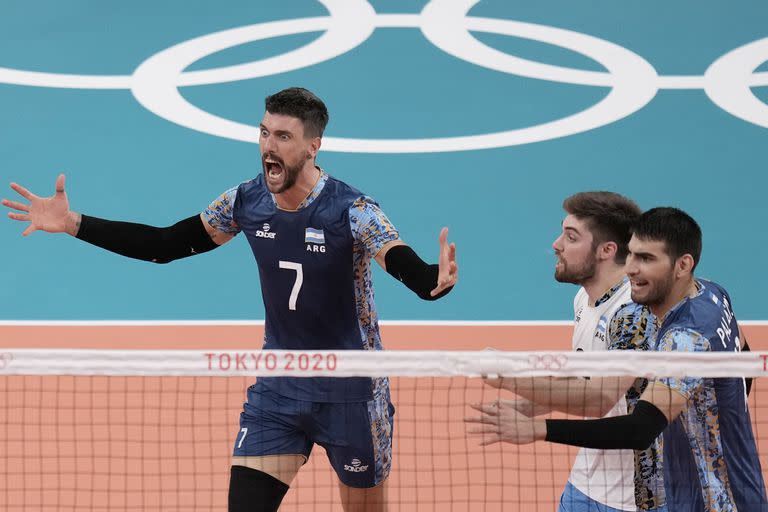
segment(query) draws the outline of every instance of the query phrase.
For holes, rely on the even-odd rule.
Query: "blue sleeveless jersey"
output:
[[[752,430],[744,380],[740,378],[687,378],[663,378],[658,380],[688,398],[688,405],[677,419],[671,423],[663,433],[664,475],[669,511],[768,511],[768,506],[757,449]],[[656,349],[660,351],[739,351],[741,344],[737,322],[732,310],[730,297],[722,287],[710,281],[698,280],[701,289],[696,296],[683,300],[668,313],[657,333]]]
[[[359,191],[323,173],[311,194],[296,211],[281,210],[266,187],[262,175],[222,194],[202,215],[216,229],[234,233],[242,231],[250,244],[257,263],[266,315],[264,349],[319,350],[380,350],[381,346],[371,280],[370,260],[386,242],[398,238],[398,234],[374,202]],[[269,377],[259,379],[274,392],[294,399],[322,402],[354,402],[372,400],[374,387],[387,386],[386,379],[354,378],[313,378]]]

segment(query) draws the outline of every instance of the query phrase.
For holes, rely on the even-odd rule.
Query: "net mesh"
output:
[[[499,510],[554,511],[577,449],[543,442],[520,446],[504,444],[480,447],[477,439],[467,435],[463,418],[470,414],[468,403],[508,398],[509,394],[484,385],[479,375],[542,376],[634,375],[642,367],[645,375],[758,376],[765,372],[767,355],[759,354],[686,355],[663,359],[652,353],[625,354],[496,352],[305,353],[310,361],[323,361],[324,370],[298,363],[302,353],[274,352],[274,363],[248,366],[243,352],[157,351],[6,350],[0,359],[0,509],[10,511],[113,511],[226,510],[230,458],[238,431],[238,419],[247,389],[258,375],[335,375],[390,376],[395,415],[392,470],[388,482],[389,510]],[[280,510],[341,510],[337,479],[322,448],[316,445],[307,464],[300,470]],[[758,379],[749,398],[753,429],[763,455],[766,414],[760,406],[763,389]],[[295,369],[286,369],[289,361],[296,363]],[[268,353],[257,353],[263,363]]]

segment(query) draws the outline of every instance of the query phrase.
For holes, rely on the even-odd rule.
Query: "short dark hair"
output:
[[[568,213],[585,222],[593,236],[593,247],[596,248],[599,244],[612,241],[618,245],[615,260],[619,264],[625,263],[628,253],[628,243],[631,236],[631,228],[641,215],[641,210],[635,202],[617,193],[605,191],[590,191],[575,194],[565,199],[563,203],[563,209]]]
[[[265,98],[265,110],[270,113],[290,116],[301,119],[306,136],[313,137],[322,137],[325,128],[329,119],[328,111],[322,100],[309,90],[297,87],[291,87],[278,92]]]
[[[697,266],[701,256],[702,246],[702,233],[700,227],[692,217],[682,210],[671,207],[657,207],[643,213],[632,230],[633,235],[642,240],[660,241],[664,242],[666,251],[673,261],[686,254],[690,254],[694,261],[693,270]]]

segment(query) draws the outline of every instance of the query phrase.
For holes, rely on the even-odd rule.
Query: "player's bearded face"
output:
[[[629,254],[625,268],[631,284],[631,297],[634,302],[652,307],[663,304],[671,294],[675,281],[674,276],[675,268],[674,263],[665,250],[663,242],[642,240],[636,239],[633,235],[629,245]]]
[[[569,214],[563,221],[563,230],[559,237],[553,242],[553,248],[557,259],[555,267],[555,279],[559,282],[582,284],[592,278],[596,272],[597,262],[595,253],[596,249],[593,244],[593,238],[585,222]]]
[[[296,183],[297,179],[303,168],[304,164],[303,160],[299,163],[292,165],[276,154],[274,153],[267,153],[262,156],[262,163],[268,189],[274,194],[279,194],[289,189]]]
[[[301,173],[311,160],[311,139],[304,138],[304,128],[300,119],[290,116],[266,112],[260,126],[260,137],[259,141],[265,182],[271,193],[278,194],[284,192],[294,186]]]
[[[581,284],[595,276],[596,270],[596,260],[594,252],[590,251],[586,256],[577,261],[570,261],[561,254],[555,254],[558,258],[555,269],[555,279],[559,282]]]

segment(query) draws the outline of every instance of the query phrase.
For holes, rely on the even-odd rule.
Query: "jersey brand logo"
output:
[[[271,226],[267,223],[263,223],[262,230],[258,230],[254,233],[256,237],[271,239],[275,239],[277,234],[276,232],[270,232]]]
[[[345,464],[344,469],[345,471],[358,473],[367,471],[369,465],[362,465],[360,460],[355,458],[351,461],[349,465]]]

